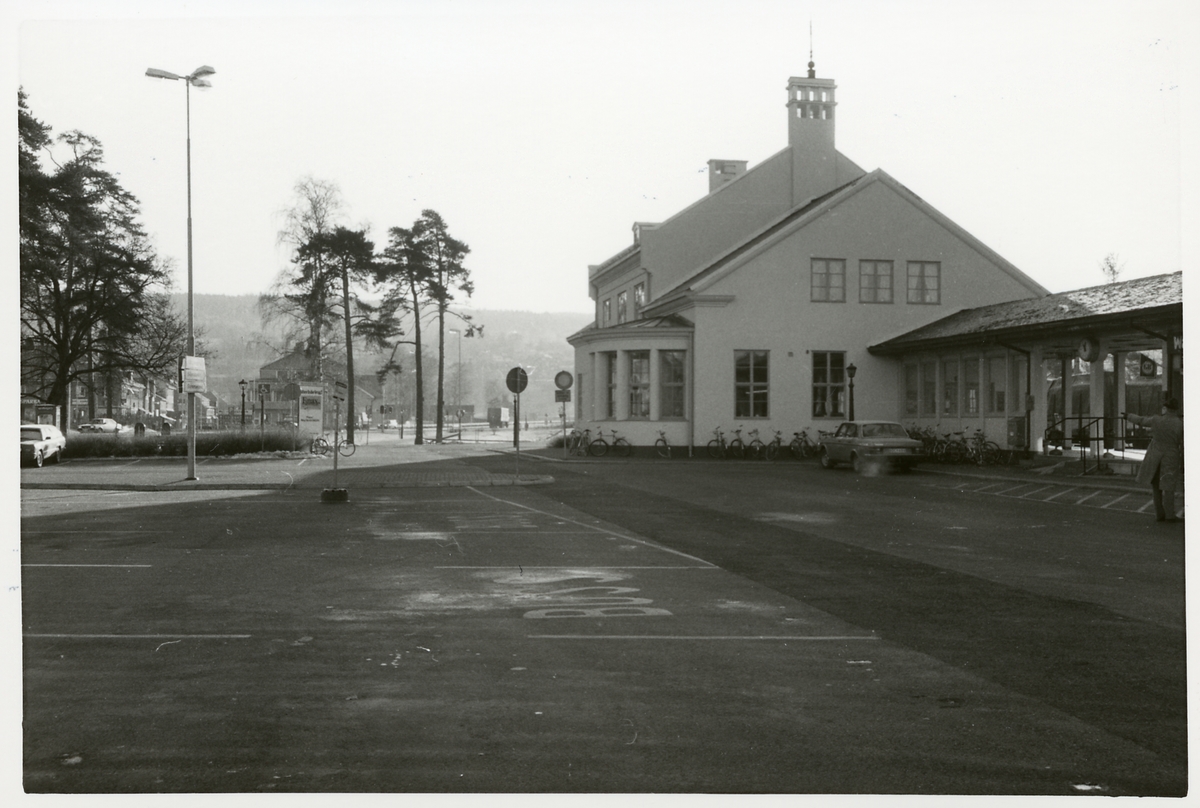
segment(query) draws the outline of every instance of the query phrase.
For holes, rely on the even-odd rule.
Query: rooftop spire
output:
[[[808,78],[815,78],[815,64],[813,60],[813,45],[812,22],[810,18],[810,59],[808,63]]]

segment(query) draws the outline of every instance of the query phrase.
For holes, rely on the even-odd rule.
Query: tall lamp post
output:
[[[241,389],[241,431],[244,432],[245,424],[245,415],[246,389],[249,383],[244,379],[238,382]]]
[[[456,409],[461,408],[461,385],[462,363],[461,351],[462,341],[462,333],[461,329],[448,329],[449,333],[457,334],[457,343],[458,361],[456,371],[456,394],[455,405]]]
[[[854,364],[852,363],[845,368],[849,379],[849,391],[848,418],[851,422],[855,420],[854,395],[854,380],[857,370]]]
[[[153,67],[146,70],[146,76],[171,80],[180,80],[184,82],[187,132],[187,305],[188,331],[187,356],[195,356],[193,291],[192,218],[191,208],[190,135],[190,89],[192,85],[203,88],[212,86],[205,78],[216,73],[211,66],[201,66],[186,77]],[[188,447],[187,480],[197,480],[195,470],[196,461],[195,402],[195,393],[188,391]]]

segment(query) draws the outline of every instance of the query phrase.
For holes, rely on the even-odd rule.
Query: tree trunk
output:
[[[422,348],[420,313],[418,297],[418,292],[414,284],[411,288],[413,300],[415,363],[415,432],[414,441],[416,445],[423,445],[424,404]]]
[[[445,331],[444,327],[445,305],[438,305],[438,363],[436,404],[437,408],[436,421],[436,443],[442,443],[443,439],[444,409],[444,361]]]

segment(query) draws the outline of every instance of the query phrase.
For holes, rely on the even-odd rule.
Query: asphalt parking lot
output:
[[[772,492],[758,469],[737,479],[713,465],[667,475],[650,464],[558,467],[553,485],[365,488],[346,506],[322,505],[312,489],[161,492],[48,489],[23,492],[25,788],[32,792],[613,792],[1013,794],[1177,794],[1186,789],[1186,746],[1174,740],[1181,659],[1182,551],[1167,534],[1149,534],[1141,551],[1120,537],[1146,528],[1138,513],[1034,503],[1058,520],[1043,534],[977,531],[1003,497],[957,493],[946,479],[865,480],[876,503],[936,484],[920,524],[850,520],[840,500],[858,479],[788,470]],[[1145,666],[1085,659],[1089,642],[1102,658],[1129,634],[1164,639]],[[1141,723],[1114,704],[1071,705],[1070,682],[1095,698],[1168,703]],[[985,650],[987,631],[1029,639],[1020,662]],[[1044,650],[1082,626],[1110,634],[1051,655]],[[1103,577],[1098,552],[1129,568],[1131,593]],[[511,458],[455,458],[488,476],[507,473]],[[936,523],[962,530],[920,543]],[[1093,527],[1091,547],[1069,542]],[[798,502],[801,489],[824,505]],[[987,620],[999,608],[1004,626]]]

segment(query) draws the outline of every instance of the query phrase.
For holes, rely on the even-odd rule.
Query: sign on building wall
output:
[[[299,401],[298,432],[302,435],[316,436],[322,434],[323,424],[323,406],[324,384],[316,384],[300,383],[299,388]]]

